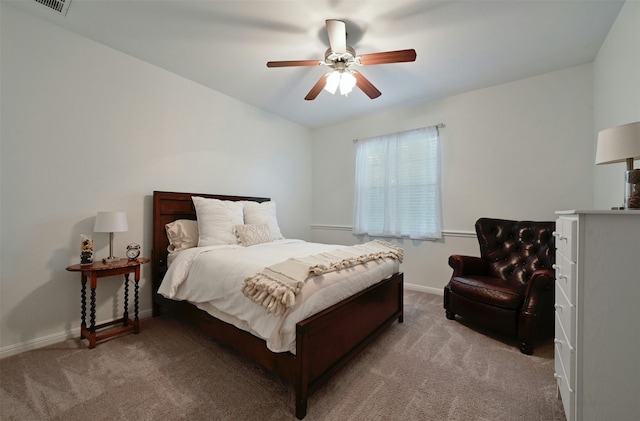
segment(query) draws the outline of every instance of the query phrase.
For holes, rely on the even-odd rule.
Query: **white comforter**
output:
[[[232,324],[265,340],[268,348],[275,352],[295,352],[295,327],[296,323],[366,288],[399,271],[399,261],[392,259],[378,260],[313,277],[307,281],[296,298],[296,302],[285,314],[278,316],[268,313],[265,308],[251,301],[241,291],[243,280],[270,266],[292,257],[305,257],[346,246],[321,244],[288,239],[246,247],[235,245],[223,245],[193,248],[182,251],[175,256],[158,292],[168,298],[188,301],[217,318]]]

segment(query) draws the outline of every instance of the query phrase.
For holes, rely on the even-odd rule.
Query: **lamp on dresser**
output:
[[[103,260],[107,263],[115,262],[121,259],[113,256],[113,242],[114,232],[126,232],[128,229],[127,217],[125,212],[98,212],[96,218],[94,228],[94,232],[109,232],[109,257]]]
[[[640,159],[640,121],[633,123],[627,124],[607,129],[599,132],[598,137],[596,153],[596,164],[601,164],[621,162],[626,162],[627,166],[627,170],[625,176],[625,209],[640,209],[640,169],[633,169],[634,159]]]

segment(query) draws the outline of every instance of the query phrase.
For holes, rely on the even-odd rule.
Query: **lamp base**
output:
[[[640,209],[640,169],[633,170],[627,170],[625,177],[625,209]]]
[[[111,256],[110,257],[104,258],[102,260],[103,263],[112,263],[119,262],[121,259],[122,258]]]

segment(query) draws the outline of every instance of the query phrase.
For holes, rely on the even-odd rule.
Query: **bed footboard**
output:
[[[308,396],[371,342],[387,327],[396,320],[403,323],[403,273],[397,273],[391,277],[355,295],[344,301],[297,324],[296,355],[299,366],[294,383],[296,396],[296,417],[301,420],[306,414]]]

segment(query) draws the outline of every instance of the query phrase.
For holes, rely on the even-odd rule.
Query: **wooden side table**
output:
[[[140,266],[151,261],[146,258],[139,258],[134,260],[123,259],[119,261],[108,263],[98,262],[88,265],[77,264],[69,266],[66,270],[74,272],[81,272],[81,316],[81,339],[89,339],[89,349],[95,348],[97,341],[101,340],[127,332],[139,333],[138,302],[139,295],[138,283],[140,279]],[[95,297],[98,278],[123,275],[125,279],[124,302],[124,317],[98,325],[95,324]],[[129,319],[128,308],[128,296],[129,276],[132,272],[134,276],[134,320]],[[87,279],[91,280],[90,287],[91,291],[90,302],[90,324],[88,329],[86,323],[86,289]],[[96,331],[122,322],[122,327],[118,329],[113,329],[98,335]]]

